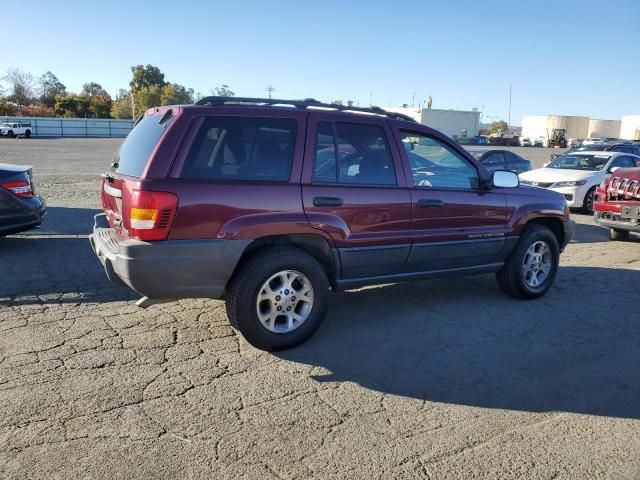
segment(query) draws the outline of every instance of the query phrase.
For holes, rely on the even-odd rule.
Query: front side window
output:
[[[312,181],[316,183],[332,183],[364,185],[396,185],[396,174],[385,131],[382,127],[375,125],[322,121],[318,123],[316,138],[316,145]]]
[[[460,155],[441,142],[429,136],[413,132],[401,130],[400,135],[405,148],[411,169],[415,186],[423,188],[446,189],[461,189],[466,190],[479,188],[479,180],[476,168]]]
[[[180,175],[181,178],[237,181],[285,181],[289,179],[295,146],[297,127],[297,120],[288,118],[273,118],[239,117],[211,117],[206,119],[196,137],[186,159]]]

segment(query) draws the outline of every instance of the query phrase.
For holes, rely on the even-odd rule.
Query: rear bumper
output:
[[[594,214],[594,221],[598,224],[604,227],[617,230],[623,230],[636,232],[640,232],[640,222],[636,222],[624,220],[621,219],[619,214],[617,213],[601,211],[596,211]]]
[[[96,222],[93,232],[89,237],[92,248],[103,265],[108,278],[115,283],[124,284],[144,296],[154,299],[171,299],[201,297],[208,298],[220,298],[224,295],[225,287],[250,240],[172,240],[153,242],[147,242],[131,239],[121,240],[114,230],[107,226],[105,215],[96,215]]]
[[[0,220],[0,236],[8,235],[18,233],[40,227],[47,213],[46,203],[43,198],[38,196],[26,199],[14,197],[9,197],[9,193],[0,191],[0,195],[5,197],[0,199],[0,203],[4,202],[14,209],[14,213],[4,216]]]

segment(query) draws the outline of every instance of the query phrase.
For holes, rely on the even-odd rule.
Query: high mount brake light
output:
[[[33,197],[33,191],[29,182],[25,181],[7,181],[9,182],[0,183],[0,186],[10,191],[19,197],[24,198],[29,198]]]
[[[172,193],[166,192],[144,191],[134,190],[131,199],[131,206],[129,214],[130,226],[129,232],[130,236],[145,241],[164,240],[167,238],[176,213],[178,203],[178,199],[176,195]]]

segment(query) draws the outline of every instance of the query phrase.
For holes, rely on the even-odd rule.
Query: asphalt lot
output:
[[[336,294],[325,323],[307,344],[273,355],[253,349],[229,327],[221,301],[187,300],[138,310],[133,293],[108,282],[86,239],[99,204],[98,179],[121,140],[109,139],[0,140],[0,162],[33,164],[37,191],[48,199],[49,216],[42,229],[0,240],[0,478],[367,478],[511,478],[640,479],[640,236],[627,243],[615,243],[585,215],[575,214],[578,234],[565,253],[556,283],[544,298],[523,303],[500,293],[491,275],[384,286]],[[549,149],[517,149],[537,167],[548,161]]]

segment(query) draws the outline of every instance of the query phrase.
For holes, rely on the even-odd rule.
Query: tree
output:
[[[330,104],[341,106],[343,105],[343,101],[341,100],[335,100]]]
[[[112,107],[112,99],[110,95],[106,94],[107,95],[96,95],[89,97],[89,104],[88,108],[90,116],[94,118],[110,118],[111,111]]]
[[[112,103],[111,114],[111,118],[122,119],[133,119],[132,111],[131,94],[127,91],[121,88],[116,95],[116,100]]]
[[[79,95],[89,97],[100,96],[109,96],[108,92],[99,84],[95,82],[84,83],[82,91]]]
[[[161,89],[160,101],[160,105],[169,105],[188,104],[193,103],[193,90],[187,90],[184,86],[173,83],[168,83]]]
[[[55,103],[55,97],[58,95],[64,95],[66,92],[66,87],[60,81],[51,71],[48,71],[39,78],[40,92],[40,97],[39,99],[40,103],[48,107],[53,107]]]
[[[55,110],[56,114],[66,117],[77,117],[84,118],[82,117],[92,116],[90,108],[91,106],[89,97],[71,93],[69,94],[56,96],[55,105]]]
[[[32,105],[24,107],[20,110],[20,115],[30,117],[55,117],[55,112],[54,108],[43,104],[39,104],[37,105]]]
[[[491,123],[490,129],[490,133],[492,134],[497,133],[501,134],[506,131],[508,127],[507,123],[503,120],[498,120],[500,121],[495,121]]]
[[[129,85],[133,91],[138,91],[144,89],[148,90],[153,87],[162,88],[166,83],[164,79],[164,75],[158,68],[149,64],[145,66],[142,65],[132,66],[131,69],[133,75]]]
[[[231,97],[235,96],[235,92],[233,92],[227,84],[224,84],[219,87],[215,87],[212,91],[213,94],[217,96]]]
[[[23,72],[18,69],[9,69],[3,79],[5,81],[10,84],[11,93],[9,94],[8,99],[20,106],[22,106],[30,104],[33,98],[33,93],[34,77],[29,73]]]
[[[8,101],[8,100],[4,98],[0,98],[0,114],[8,116],[12,116],[17,114],[17,110],[16,106]]]

